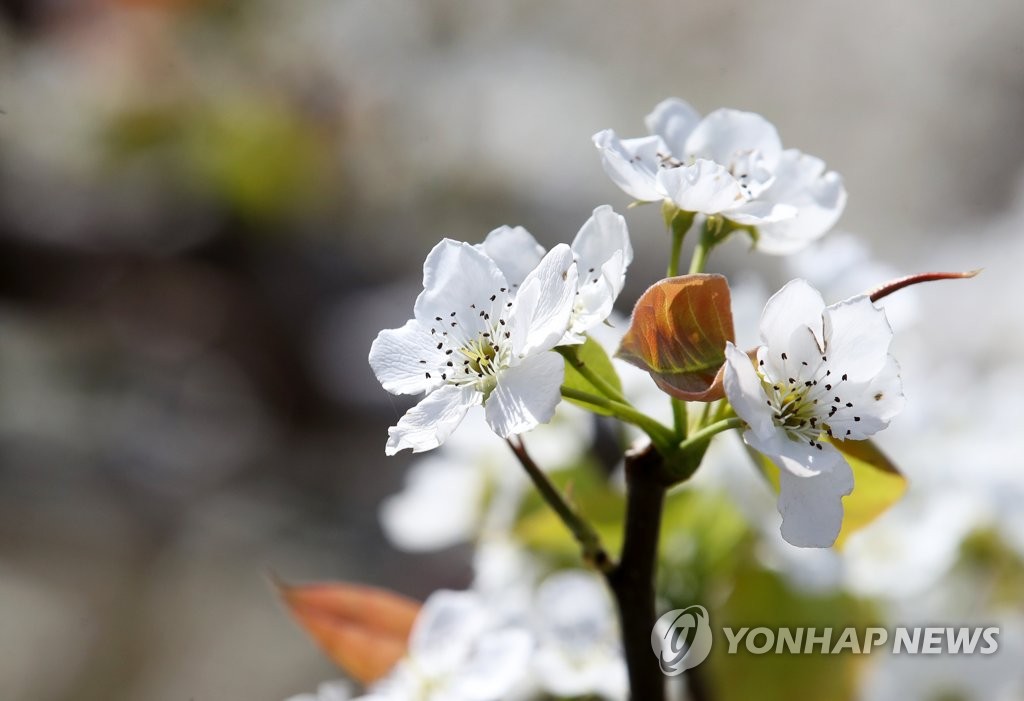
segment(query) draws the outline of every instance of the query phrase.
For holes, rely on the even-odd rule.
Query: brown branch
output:
[[[665,697],[665,678],[651,649],[651,632],[656,621],[655,592],[655,578],[662,512],[669,482],[663,457],[651,445],[644,450],[627,454],[625,463],[627,486],[627,510],[623,546],[619,564],[606,576],[618,607],[632,700],[637,701],[663,701]]]

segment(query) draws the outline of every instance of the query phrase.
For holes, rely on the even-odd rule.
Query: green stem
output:
[[[696,426],[698,430],[708,425],[711,414],[712,406],[715,402],[705,402]]]
[[[673,432],[658,422],[627,404],[620,402],[563,385],[560,390],[563,397],[604,409],[621,420],[636,426],[648,434],[660,453],[667,455],[671,453],[675,441]]]
[[[679,451],[684,452],[708,440],[715,435],[722,432],[736,428],[740,428],[743,424],[743,420],[737,417],[733,417],[716,422],[705,427],[691,434],[686,440],[679,444]]]
[[[603,545],[597,532],[585,518],[566,500],[558,489],[549,479],[547,475],[532,459],[521,440],[513,438],[507,441],[512,450],[542,497],[555,512],[570,531],[580,546],[584,560],[590,563],[601,572],[610,572],[615,566]]]
[[[701,237],[696,246],[690,263],[689,274],[703,273],[709,255],[716,242],[716,235],[721,226],[722,218],[715,216],[710,216],[705,219],[701,233]]]
[[[694,213],[676,210],[668,223],[672,234],[672,245],[667,270],[667,277],[674,277],[678,275],[679,267],[679,261],[685,236],[692,225],[694,218]]]
[[[678,275],[679,261],[682,249],[683,237],[673,226],[672,239],[672,243],[670,255],[666,276],[670,278]]]
[[[577,346],[561,346],[554,349],[557,351],[592,385],[608,398],[619,403],[628,404],[627,400],[621,392],[598,374],[593,372],[590,368],[578,355]]]
[[[673,397],[671,401],[673,413],[674,427],[677,441],[683,441],[686,437],[688,428],[687,421],[687,406],[685,402],[677,398]]]

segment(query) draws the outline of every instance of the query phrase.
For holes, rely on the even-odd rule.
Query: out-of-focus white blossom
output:
[[[350,701],[353,697],[353,690],[351,684],[342,680],[321,683],[317,689],[316,693],[306,693],[290,697],[287,701]]]
[[[458,592],[442,590],[434,593],[425,602],[411,633],[408,653],[384,679],[376,683],[360,701],[495,701],[503,698],[525,675],[533,645],[532,636],[523,628],[512,626],[496,626],[492,615],[478,594],[471,591]]]
[[[441,448],[411,465],[403,489],[382,501],[379,514],[383,530],[392,544],[403,550],[420,552],[440,549],[468,541],[488,532],[505,533],[514,523],[522,497],[530,488],[529,480],[506,442],[489,430],[481,410],[475,407],[467,413],[461,430],[452,436]],[[571,466],[579,460],[590,446],[594,433],[593,416],[582,409],[563,401],[551,421],[538,427],[522,438],[534,459],[543,470],[555,470]]]
[[[532,661],[533,669],[542,688],[556,697],[596,696],[606,699],[625,701],[628,697],[628,680],[614,608],[604,583],[595,574],[582,570],[567,570],[550,575],[537,590],[533,615],[537,648]]]

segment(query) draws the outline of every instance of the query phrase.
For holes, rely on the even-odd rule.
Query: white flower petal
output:
[[[789,205],[773,203],[763,200],[754,200],[723,213],[727,218],[740,224],[759,227],[775,222],[784,222],[796,216],[798,212],[796,208]]]
[[[486,401],[485,408],[488,423],[497,434],[504,438],[528,431],[540,424],[550,421],[561,398],[560,388],[564,378],[564,361],[558,353],[548,351],[526,358],[518,365],[506,369],[499,378],[497,386]]]
[[[761,381],[751,363],[750,358],[728,341],[725,349],[726,365],[724,379],[724,388],[730,403],[738,416],[744,420],[758,436],[767,436],[776,431],[773,420],[774,412],[768,404],[768,399],[763,389]]]
[[[476,315],[467,313],[470,304],[486,302],[491,295],[500,294],[500,288],[507,288],[508,284],[497,265],[486,255],[471,244],[444,239],[432,249],[424,264],[423,290],[415,302],[415,318],[428,329],[435,323],[437,317],[447,320],[452,312],[466,313],[466,318],[476,323]]]
[[[538,265],[545,255],[545,250],[525,228],[503,226],[490,232],[479,248],[497,264],[510,286],[514,288],[519,286],[531,271]]]
[[[409,655],[422,673],[427,677],[436,679],[458,671],[467,659],[472,648],[489,623],[487,611],[478,595],[471,591],[437,590],[427,598],[415,621],[409,640]]]
[[[794,149],[789,149],[783,152],[775,169],[775,182],[760,196],[767,201],[791,206],[796,209],[796,216],[783,222],[767,224],[759,228],[758,250],[768,253],[782,255],[796,252],[831,229],[843,212],[847,199],[847,195],[841,176],[833,171],[825,172],[824,161]]]
[[[759,436],[750,430],[744,432],[743,439],[753,448],[769,457],[782,470],[801,477],[815,476],[833,468],[842,457],[834,447],[826,443],[816,443],[812,446],[808,441],[793,439],[781,428],[765,436]],[[819,450],[818,445],[822,446]]]
[[[791,386],[790,378],[800,382],[815,381],[823,364],[823,352],[810,328],[799,325],[794,331],[788,343],[782,346],[775,346],[770,352],[767,346],[760,346],[757,353],[758,363],[768,383],[784,383]]]
[[[614,611],[606,586],[596,574],[585,570],[562,570],[547,577],[538,588],[536,594],[535,613],[542,637],[577,652],[584,653],[587,646],[602,645],[614,640],[616,633]]]
[[[680,158],[706,158],[727,165],[747,156],[754,151],[759,152],[767,167],[773,170],[781,155],[782,149],[781,142],[774,126],[759,114],[723,108],[708,114],[694,129],[687,140],[684,152],[673,154]]]
[[[461,421],[470,407],[481,402],[482,394],[471,386],[458,387],[453,385],[444,385],[428,395],[402,417],[396,426],[389,428],[389,437],[385,451],[387,455],[393,455],[404,449],[411,449],[415,454],[438,447],[451,434]]]
[[[453,699],[465,699],[475,701],[489,701],[504,698],[517,682],[523,680],[534,644],[532,636],[525,630],[516,628],[508,628],[484,633],[477,641],[472,653],[452,680],[448,691]]]
[[[320,684],[317,691],[320,701],[347,701],[352,698],[354,693],[353,687],[349,682],[342,680],[337,680]]]
[[[664,100],[656,106],[652,112],[645,117],[645,124],[650,134],[662,137],[672,154],[680,158],[686,157],[686,140],[700,121],[700,114],[686,102],[678,98],[673,97]]]
[[[536,352],[549,350],[559,342],[568,328],[577,288],[577,272],[572,251],[567,244],[559,244],[548,253],[537,267],[529,274],[516,294],[508,318],[513,352],[516,357],[524,357]]]
[[[841,528],[843,516],[842,497],[851,493],[854,486],[852,471],[845,459],[829,444],[823,447],[832,454],[832,468],[810,477],[797,476],[786,470],[780,470],[780,490],[778,506],[783,519],[781,529],[782,537],[791,544],[800,547],[830,547],[835,541]]]
[[[848,375],[849,381],[854,383],[870,381],[881,371],[888,361],[888,351],[893,334],[883,309],[876,307],[867,296],[859,296],[825,308],[823,316],[825,345],[829,365],[835,373]]]
[[[655,136],[623,140],[619,139],[613,130],[608,129],[597,133],[593,137],[594,144],[600,150],[604,169],[615,184],[638,201],[661,201],[665,196],[656,179],[660,164],[659,155],[668,155],[669,149],[660,137]]]
[[[625,269],[633,260],[633,252],[625,219],[608,205],[603,205],[594,209],[592,216],[584,223],[571,244],[571,248],[576,258],[581,277],[602,271],[608,262],[615,260],[619,263],[616,268],[606,271],[616,288],[616,295],[621,289],[624,281]],[[622,254],[617,258],[616,253]]]
[[[804,280],[796,279],[789,282],[769,299],[762,314],[759,328],[763,343],[773,355],[780,355],[787,350],[787,346],[796,330],[803,327],[809,328],[821,346],[825,346],[822,333],[823,322],[822,317],[825,305],[820,293]]]
[[[862,440],[867,438],[888,426],[891,419],[902,410],[905,400],[902,390],[899,365],[891,355],[883,368],[869,383],[842,385],[840,389],[844,399],[852,403],[852,407],[841,406],[837,412],[829,418],[829,424],[832,429],[834,437],[840,440]]]
[[[745,203],[747,199],[740,185],[724,166],[710,160],[698,159],[694,164],[662,169],[657,173],[657,179],[666,195],[676,206],[685,211],[715,214],[732,209]]]
[[[606,694],[611,690],[617,691],[610,698],[626,698],[626,676],[614,611],[606,586],[595,574],[582,570],[565,570],[547,577],[537,590],[533,613],[538,644],[533,660],[533,668],[543,688],[557,697],[575,697]]]
[[[386,391],[395,394],[417,394],[431,390],[441,382],[440,374],[432,371],[445,364],[443,351],[439,350],[429,332],[416,320],[410,320],[401,328],[381,331],[371,346],[369,362],[378,380]],[[432,373],[432,377],[427,378],[427,373]]]
[[[624,217],[613,211],[610,206],[604,205],[597,208],[580,230],[571,245],[577,261],[579,293],[575,301],[571,330],[572,334],[582,334],[607,319],[613,308],[614,302],[624,285],[627,266],[632,262],[633,254]]]
[[[390,542],[402,550],[416,552],[439,550],[472,539],[479,525],[486,486],[485,474],[475,465],[465,463],[451,457],[437,456],[424,459],[412,465],[407,473],[403,490],[386,498],[379,507],[380,523]]]
[[[602,323],[611,315],[617,294],[611,282],[603,276],[596,278],[590,278],[585,281],[581,280],[575,303],[569,331],[558,345],[569,345],[585,341],[583,334]],[[611,261],[609,265],[614,266],[617,262]],[[620,257],[621,253],[615,256]]]

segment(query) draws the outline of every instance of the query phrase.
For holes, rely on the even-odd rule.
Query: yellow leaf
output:
[[[833,445],[842,453],[852,467],[855,483],[853,493],[843,499],[844,507],[844,517],[842,527],[834,546],[841,550],[849,536],[868,525],[901,499],[907,488],[907,480],[889,459],[872,441],[834,441]]]
[[[841,550],[849,536],[870,524],[894,504],[901,499],[907,488],[907,481],[887,456],[871,440],[849,441],[832,441],[832,445],[843,455],[852,468],[854,480],[854,489],[850,495],[843,497],[844,516],[840,532],[833,546]],[[769,458],[751,449],[751,453],[759,467],[769,480],[777,494],[779,490],[778,468]]]

